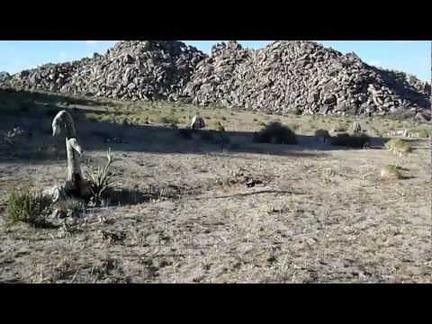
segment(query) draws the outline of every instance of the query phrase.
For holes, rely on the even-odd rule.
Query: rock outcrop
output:
[[[296,113],[309,114],[400,115],[411,117],[421,114],[430,120],[430,84],[401,72],[383,70],[366,64],[353,53],[344,54],[311,41],[277,41],[262,49],[256,50],[245,49],[234,41],[214,45],[210,56],[179,41],[121,41],[103,55],[95,53],[92,58],[87,58],[77,61],[58,64],[47,64],[35,69],[23,71],[12,76],[0,77],[0,85],[15,88],[69,93],[128,100],[177,100],[182,97],[186,100],[199,105],[217,104],[227,107],[240,107],[251,110],[279,114]]]
[[[210,57],[200,64],[183,93],[190,97],[193,103],[200,104],[216,103],[230,107],[242,107],[253,110],[285,114],[292,110],[303,113],[380,114],[401,114],[410,113],[414,115],[419,111],[430,110],[431,85],[403,73],[382,70],[364,63],[353,53],[345,55],[337,51],[325,48],[315,42],[303,41],[279,41],[259,50],[248,50],[243,48],[236,42],[224,43],[214,46]]]

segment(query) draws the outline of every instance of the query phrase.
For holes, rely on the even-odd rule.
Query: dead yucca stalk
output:
[[[89,181],[89,186],[91,194],[91,198],[95,204],[95,205],[99,205],[102,201],[107,190],[115,181],[113,179],[113,175],[108,170],[112,162],[112,157],[111,148],[107,152],[107,162],[104,167],[98,166],[96,170],[93,169],[91,172],[87,171],[85,173],[88,183]]]

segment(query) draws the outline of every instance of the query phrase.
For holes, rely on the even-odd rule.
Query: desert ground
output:
[[[392,120],[381,117],[363,118],[316,116],[280,116],[214,107],[199,107],[181,103],[127,102],[39,93],[2,91],[0,98],[0,131],[3,137],[17,125],[25,131],[10,143],[0,139],[0,282],[10,283],[289,283],[430,282],[432,278],[431,231],[431,152],[428,137],[408,139],[414,151],[401,155],[392,153],[383,146],[392,132],[405,129],[430,130],[430,123]],[[80,143],[85,152],[81,159],[83,169],[105,164],[106,151],[110,148],[114,159],[110,170],[116,182],[112,186],[123,193],[123,198],[97,207],[83,206],[78,216],[64,221],[61,225],[41,228],[27,223],[8,221],[7,200],[11,190],[21,188],[43,189],[61,183],[66,177],[65,137],[52,137],[51,118],[61,109],[69,110],[74,118]],[[316,129],[347,128],[357,118],[373,140],[370,147],[355,149],[317,142],[313,135]],[[260,143],[253,142],[253,134],[270,121],[280,121],[295,131],[300,142],[296,145]],[[188,138],[178,130],[186,127],[191,117],[197,113],[204,117],[209,126]],[[398,179],[381,177],[381,169],[388,164],[399,166],[403,176]],[[220,122],[225,127],[230,143],[218,141],[215,129]]]

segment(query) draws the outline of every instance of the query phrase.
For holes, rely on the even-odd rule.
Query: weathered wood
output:
[[[80,157],[83,153],[83,150],[77,139],[77,135],[73,119],[69,112],[62,110],[54,117],[52,124],[53,136],[57,136],[63,133],[66,138],[67,168],[67,172],[66,183],[64,187],[66,195],[82,198],[87,198],[89,191],[88,184],[83,175],[80,163]]]

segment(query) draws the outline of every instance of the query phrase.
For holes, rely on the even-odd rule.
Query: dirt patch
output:
[[[412,140],[413,151],[401,156],[383,149],[348,150],[321,146],[260,144],[259,150],[252,149],[252,137],[242,134],[259,128],[258,121],[265,120],[264,116],[244,113],[243,120],[236,115],[226,119],[224,126],[239,133],[235,139],[238,148],[220,148],[196,139],[182,139],[169,130],[139,137],[139,132],[128,125],[130,143],[113,145],[86,135],[85,128],[80,142],[86,149],[82,164],[103,164],[106,150],[111,146],[115,159],[111,168],[116,180],[113,198],[110,203],[101,207],[86,208],[76,221],[57,228],[36,229],[21,223],[5,227],[5,198],[10,189],[24,185],[36,188],[45,188],[64,181],[66,166],[64,151],[57,153],[58,159],[36,160],[20,156],[10,157],[11,147],[5,148],[0,155],[0,282],[90,282],[391,282],[430,282],[432,269],[431,243],[430,150],[428,140]],[[407,177],[384,182],[379,171],[387,164],[399,166]],[[42,135],[24,144],[35,148],[52,138]],[[301,133],[302,127],[312,122],[306,117],[290,116],[291,121],[295,120]],[[212,110],[207,113],[222,120],[222,110]],[[316,119],[316,124],[325,125],[335,123],[330,119]]]

